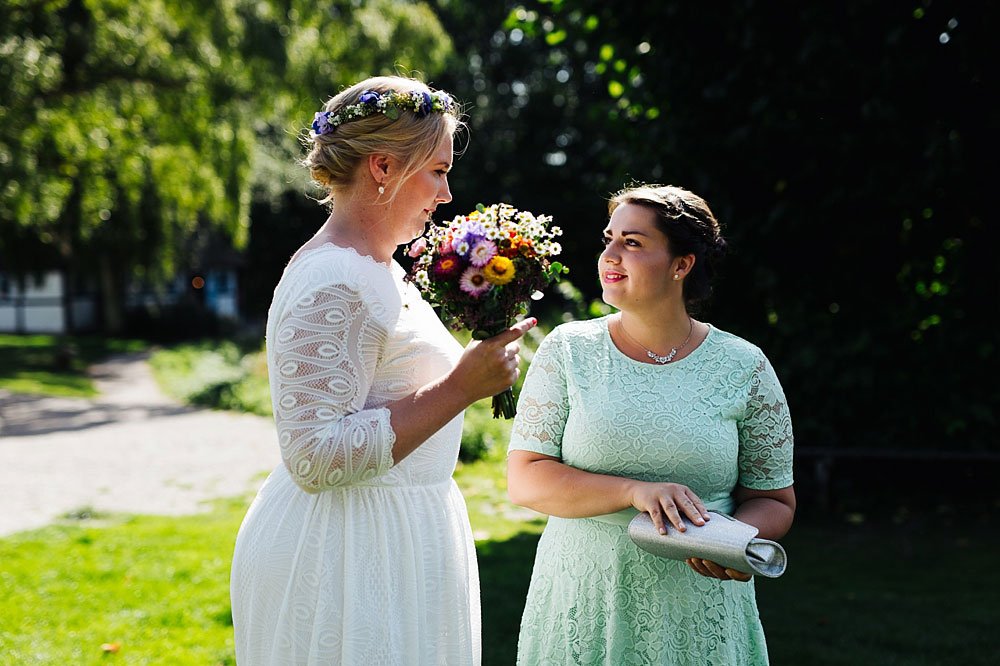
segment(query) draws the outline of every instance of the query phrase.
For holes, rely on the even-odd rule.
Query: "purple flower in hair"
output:
[[[375,91],[368,90],[363,92],[359,98],[359,103],[366,104],[372,104],[377,103],[380,97],[379,93]]]
[[[419,102],[419,106],[417,113],[422,116],[426,116],[428,114],[432,111],[432,100],[430,94],[426,92],[419,92],[423,99]]]
[[[324,111],[315,113],[313,124],[312,125],[313,131],[318,135],[323,135],[334,131],[335,127],[329,123],[331,113]]]

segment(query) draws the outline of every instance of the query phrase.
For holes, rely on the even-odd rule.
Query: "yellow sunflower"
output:
[[[515,271],[513,263],[510,259],[497,255],[482,269],[485,277],[490,283],[501,285],[509,283],[515,277]]]

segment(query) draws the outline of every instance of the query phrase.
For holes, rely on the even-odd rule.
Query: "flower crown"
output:
[[[349,121],[380,113],[394,120],[398,118],[400,110],[410,111],[420,116],[425,116],[431,113],[454,113],[455,105],[450,96],[443,92],[430,93],[419,91],[400,93],[392,90],[381,93],[369,89],[361,94],[357,103],[345,106],[335,112],[323,111],[315,113],[312,129],[316,136],[332,133],[339,125]]]

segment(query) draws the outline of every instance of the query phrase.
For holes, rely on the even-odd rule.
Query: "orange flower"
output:
[[[521,243],[518,246],[518,250],[520,254],[526,258],[532,258],[537,255],[533,247],[533,243],[531,239],[523,239]]]

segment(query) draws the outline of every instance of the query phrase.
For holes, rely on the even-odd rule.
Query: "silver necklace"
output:
[[[621,330],[629,340],[646,351],[647,356],[657,363],[664,364],[671,362],[679,351],[685,347],[691,338],[693,331],[693,319],[689,316],[689,332],[683,343],[676,347],[672,348],[668,354],[664,356],[659,355],[650,350],[640,343],[629,334],[624,327],[623,321],[620,316],[619,325]]]

